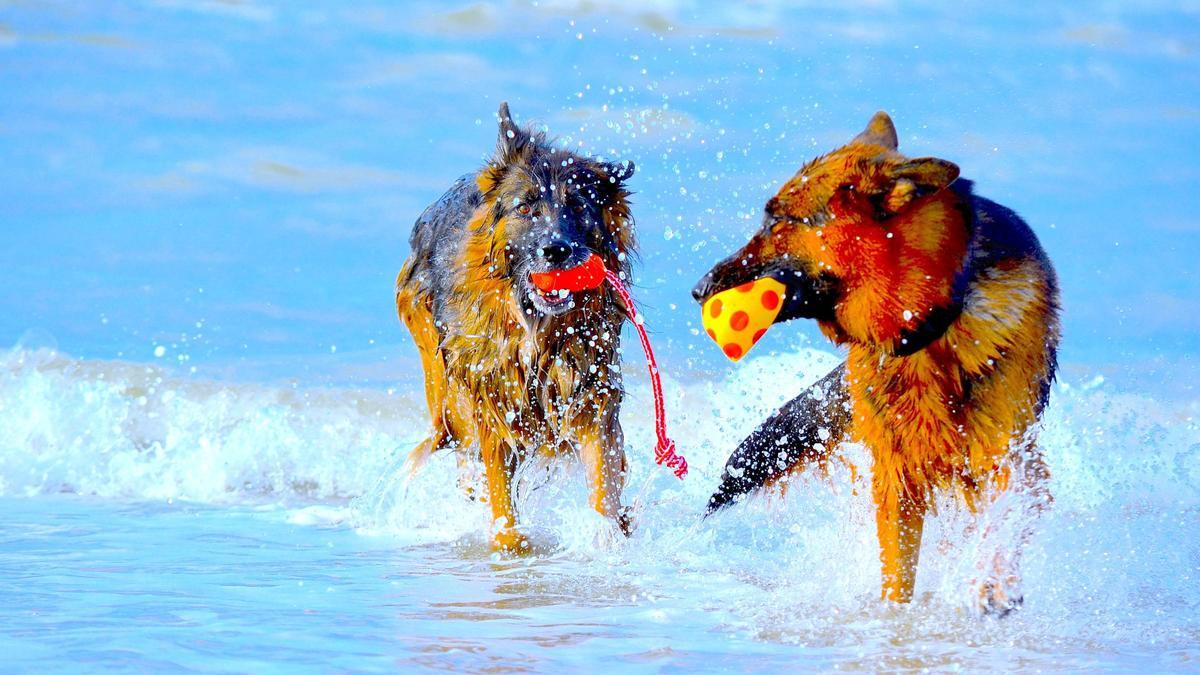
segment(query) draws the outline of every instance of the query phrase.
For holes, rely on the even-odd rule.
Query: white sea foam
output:
[[[73,360],[49,350],[14,350],[0,361],[0,496],[63,492],[110,497],[187,500],[220,503],[273,500],[341,501],[364,493],[397,459],[396,451],[418,437],[424,425],[410,396],[371,391],[328,391],[191,381],[173,376],[159,367],[119,362]]]

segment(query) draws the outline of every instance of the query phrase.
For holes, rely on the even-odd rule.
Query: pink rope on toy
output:
[[[664,400],[658,366],[646,331],[633,303],[631,296],[615,272],[604,268],[605,277],[620,297],[626,308],[626,312],[638,333],[646,358],[651,381],[655,410],[655,421],[657,444],[655,451],[656,463],[673,470],[675,475],[681,479],[688,473],[688,465],[684,456],[676,452],[676,445],[667,435]]]

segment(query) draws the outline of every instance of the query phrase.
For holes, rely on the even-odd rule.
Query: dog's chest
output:
[[[463,384],[476,424],[484,425],[526,448],[556,446],[562,442],[577,439],[581,430],[597,426],[614,411],[620,400],[621,385],[616,332],[611,331],[561,333],[548,339],[530,340],[527,336],[511,335],[475,342],[468,348],[465,340],[452,340],[447,344],[451,378]]]
[[[967,432],[969,394],[959,366],[954,360],[929,349],[908,357],[888,357],[877,350],[853,346],[847,364],[847,379],[854,406],[853,436],[868,446],[879,461],[884,457],[888,461],[939,473],[954,472],[961,466],[961,452]]]

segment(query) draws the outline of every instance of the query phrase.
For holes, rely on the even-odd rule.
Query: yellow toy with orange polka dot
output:
[[[703,306],[703,324],[707,334],[717,343],[728,358],[735,362],[739,360],[757,343],[779,315],[785,289],[785,285],[770,277],[765,277],[738,286],[712,296]]]

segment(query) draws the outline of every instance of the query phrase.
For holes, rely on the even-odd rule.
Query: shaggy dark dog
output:
[[[479,455],[485,467],[488,501],[496,524],[494,548],[518,552],[528,545],[516,529],[512,484],[515,469],[524,458],[540,453],[574,453],[582,459],[589,479],[592,506],[628,533],[629,523],[620,503],[626,463],[618,414],[623,392],[617,349],[626,311],[607,286],[582,292],[541,291],[531,283],[530,274],[572,269],[596,253],[608,269],[628,274],[635,241],[624,182],[634,173],[632,164],[616,165],[587,158],[553,146],[545,136],[516,126],[505,103],[500,107],[498,148],[492,161],[475,173],[463,177],[417,220],[410,239],[411,255],[397,277],[396,305],[421,354],[433,433],[412,452],[417,460],[445,447]]]

